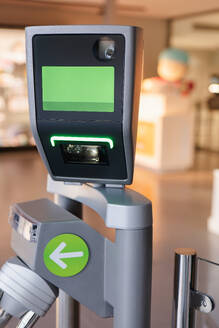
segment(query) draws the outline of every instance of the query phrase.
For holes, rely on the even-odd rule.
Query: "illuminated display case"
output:
[[[29,124],[27,92],[26,73],[25,42],[25,33],[23,29],[10,29],[0,28],[0,148],[4,149],[4,148],[27,147],[33,145],[33,141]]]

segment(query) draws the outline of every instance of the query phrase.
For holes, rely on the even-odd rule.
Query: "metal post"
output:
[[[87,185],[82,186],[65,184],[66,183],[52,180],[49,176],[48,181],[47,190],[55,194],[58,193],[65,197],[62,199],[75,199],[83,204],[96,211],[104,221],[106,227],[116,229],[116,239],[115,243],[106,240],[105,247],[103,287],[104,289],[104,301],[113,308],[114,321],[113,328],[150,328],[151,296],[152,256],[152,203],[142,195],[130,189],[108,188],[97,188]],[[73,326],[65,326],[61,325],[56,328],[68,328]],[[63,206],[61,197],[59,205]]]
[[[196,279],[196,251],[192,249],[185,249],[181,248],[175,250],[175,261],[174,284],[174,292],[173,311],[172,328],[195,328],[195,309],[190,306],[191,296],[191,291],[195,289]]]
[[[80,324],[80,307],[78,302],[73,299],[61,290],[59,290],[59,296],[57,300],[56,307],[56,328],[79,328]],[[76,201],[60,195],[56,194],[55,197],[55,202],[73,214],[82,219],[82,204]]]
[[[17,328],[32,328],[38,320],[39,320],[40,316],[36,314],[32,311],[28,311],[22,318],[18,325],[17,324]]]
[[[152,226],[146,229],[128,230],[117,230],[116,233],[116,271],[116,279],[114,317],[114,328],[150,328],[151,296],[152,251]]]
[[[80,323],[79,320],[79,313],[80,315],[79,307],[79,303],[69,296],[64,292],[61,290],[59,290],[59,297],[57,301],[56,312],[56,328],[79,328]]]
[[[104,24],[115,24],[116,18],[116,0],[105,0],[105,7],[104,20]]]
[[[12,316],[4,310],[0,308],[0,328],[2,328],[6,327],[9,321],[11,320]]]

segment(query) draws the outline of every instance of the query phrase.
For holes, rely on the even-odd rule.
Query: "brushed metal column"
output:
[[[197,260],[196,255],[196,251],[193,249],[188,249],[180,248],[175,250],[175,261],[174,284],[174,292],[173,309],[172,328],[195,328],[195,309],[190,308],[190,291],[195,289],[196,279],[196,264]]]

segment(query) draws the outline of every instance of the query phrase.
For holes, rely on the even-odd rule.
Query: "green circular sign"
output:
[[[44,261],[45,265],[49,271],[55,275],[62,277],[68,277],[73,276],[81,272],[86,266],[88,262],[89,258],[89,250],[87,245],[83,239],[76,235],[72,234],[62,234],[50,240],[44,250]]]

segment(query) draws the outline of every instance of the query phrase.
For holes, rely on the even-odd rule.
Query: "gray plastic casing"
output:
[[[39,224],[38,238],[37,242],[31,242],[27,240],[16,230],[12,229],[11,245],[18,256],[33,270],[42,277],[102,317],[109,317],[114,316],[114,328],[132,328],[136,326],[140,328],[149,327],[150,321],[151,280],[152,260],[152,209],[151,202],[143,196],[129,189],[109,188],[95,188],[86,185],[82,186],[70,185],[60,181],[55,181],[48,177],[48,191],[56,194],[60,197],[59,206],[48,200],[44,199],[13,205],[12,211],[19,213],[28,220]],[[43,260],[43,253],[46,245],[53,237],[65,233],[70,233],[78,235],[85,240],[90,250],[90,259],[87,266],[82,272],[75,276],[66,278],[56,276],[47,270]],[[105,238],[74,215],[64,209],[65,204],[64,200],[88,206],[97,212],[108,227],[116,229],[116,239],[114,243]]]
[[[13,205],[12,208],[13,213],[18,213],[30,221],[38,225],[37,242],[31,242],[27,240],[20,234],[18,230],[12,229],[12,236],[11,243],[12,247],[16,253],[32,270],[55,286],[61,289],[78,301],[102,317],[112,317],[112,307],[104,300],[104,266],[105,238],[98,233],[84,222],[46,198],[32,201]],[[44,263],[44,250],[49,241],[55,237],[63,234],[74,234],[82,238],[86,243],[90,252],[88,264],[80,273],[71,277],[60,277],[50,272]]]
[[[38,150],[47,168],[49,173],[54,180],[87,183],[85,182],[108,184],[132,184],[134,165],[138,118],[139,104],[139,99],[141,86],[143,67],[143,33],[141,28],[130,26],[104,25],[75,25],[69,26],[46,26],[26,27],[26,47],[27,67],[28,93],[30,112],[30,119],[32,131]],[[124,149],[127,172],[127,178],[123,180],[116,179],[103,179],[87,178],[85,179],[72,176],[73,177],[54,176],[41,143],[37,128],[36,108],[35,99],[34,81],[33,58],[33,51],[32,40],[35,35],[45,35],[53,34],[120,34],[124,36],[125,40],[125,55],[124,78],[123,101],[123,118],[122,122]]]

